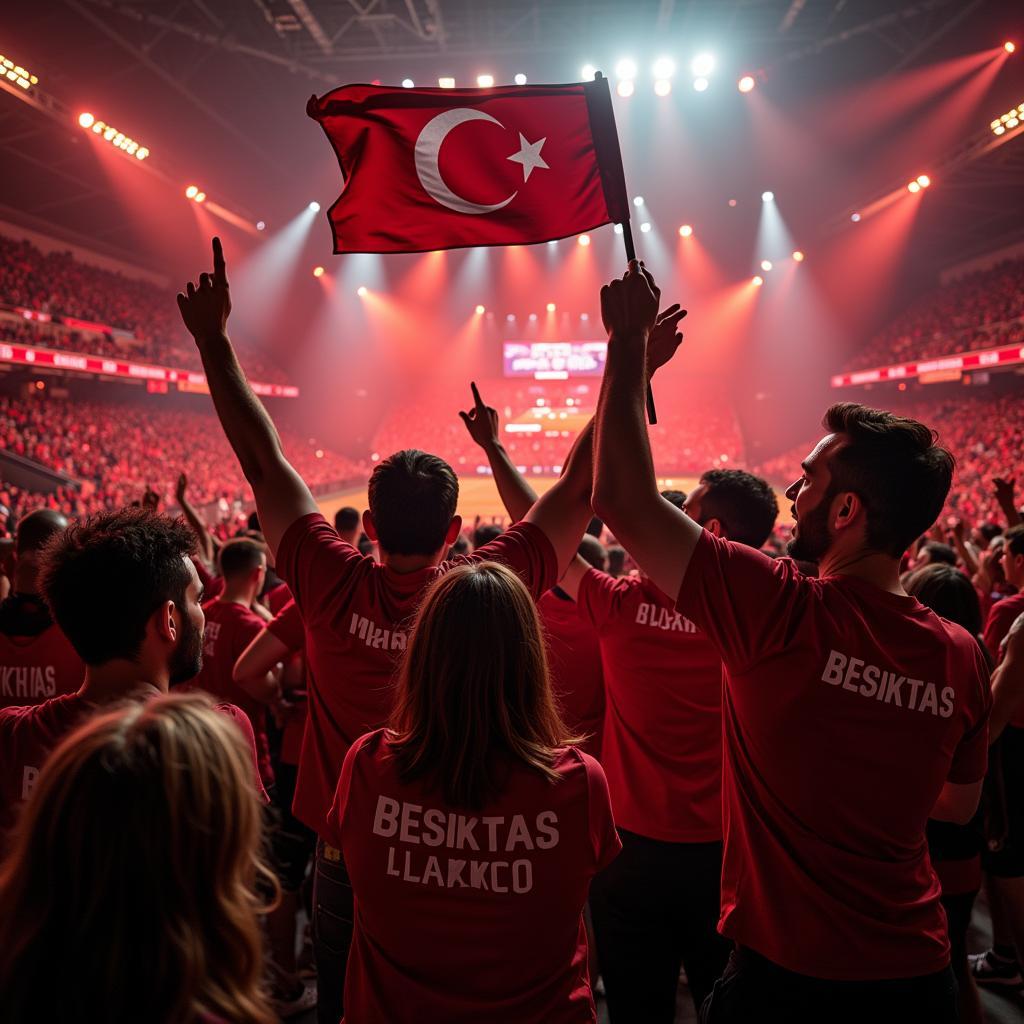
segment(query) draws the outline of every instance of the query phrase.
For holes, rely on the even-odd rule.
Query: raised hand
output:
[[[673,357],[683,339],[683,334],[676,330],[680,322],[687,314],[687,310],[682,310],[677,302],[659,315],[654,327],[649,334],[646,351],[648,372],[649,376]]]
[[[495,409],[484,404],[475,382],[471,382],[471,387],[475,405],[468,412],[460,410],[459,415],[463,421],[472,439],[484,449],[498,442],[499,417]]]
[[[609,335],[619,338],[647,337],[657,322],[660,292],[652,276],[635,260],[630,262],[629,268],[622,279],[615,279],[601,289],[601,309],[604,326]]]
[[[221,242],[217,236],[212,239],[213,263],[213,273],[200,273],[197,286],[188,281],[185,292],[177,294],[177,301],[185,326],[197,341],[224,333],[231,308],[230,294]]]
[[[161,499],[160,495],[152,489],[152,488],[147,482],[141,504],[143,508],[150,510],[154,512],[158,511]]]
[[[177,480],[175,491],[176,498],[180,506],[185,500],[188,480],[185,473],[181,472]]]
[[[993,479],[993,493],[1000,507],[1013,506],[1015,498],[1015,476],[1009,479],[997,477]]]

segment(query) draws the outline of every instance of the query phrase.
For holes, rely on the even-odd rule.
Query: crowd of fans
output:
[[[110,402],[57,398],[42,394],[27,399],[0,396],[0,444],[4,449],[83,483],[81,487],[66,485],[50,495],[27,494],[0,476],[0,500],[13,520],[38,503],[72,516],[119,508],[141,498],[145,490],[153,490],[165,506],[173,506],[176,469],[186,469],[191,482],[191,501],[200,506],[220,506],[216,517],[224,519],[251,505],[252,495],[212,412],[183,407],[161,408],[157,401]],[[282,429],[282,442],[303,477],[319,490],[337,487],[363,475],[363,466],[292,430]]]
[[[1024,338],[1024,286],[1024,257],[1004,261],[991,268],[972,272],[923,295],[851,358],[847,370],[856,370],[1020,343]]]
[[[139,361],[178,369],[201,370],[201,364],[176,313],[173,292],[143,278],[135,278],[78,260],[69,252],[44,252],[28,241],[0,236],[0,304],[52,315],[66,316],[130,332],[130,338],[94,331],[76,330],[34,321],[21,324],[3,317],[0,321],[0,342],[11,342]],[[242,346],[240,356],[253,379],[266,383],[288,383],[281,368],[252,346]]]

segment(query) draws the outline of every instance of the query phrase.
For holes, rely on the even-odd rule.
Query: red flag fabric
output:
[[[629,209],[607,78],[587,83],[478,89],[409,89],[350,84],[310,101],[306,112],[323,126],[338,158],[345,181],[343,193],[327,213],[334,232],[334,252],[417,252],[461,247],[526,244],[566,237],[607,223],[628,221]]]

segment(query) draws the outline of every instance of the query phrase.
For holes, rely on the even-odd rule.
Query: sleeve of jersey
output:
[[[948,776],[949,782],[965,785],[975,783],[985,776],[988,765],[989,733],[989,721],[992,703],[988,669],[980,650],[975,650],[974,679],[974,698],[972,702],[972,723],[962,738],[955,752]]]
[[[811,581],[803,578],[789,560],[774,560],[748,546],[732,543],[703,530],[677,596],[676,608],[705,632],[718,649],[726,666],[738,669],[751,665],[786,645],[791,623],[800,603],[807,595]]]
[[[332,805],[327,817],[325,839],[338,850],[343,848],[343,833],[348,802],[351,790],[355,759],[364,745],[367,735],[358,739],[349,749],[343,762]]]
[[[292,653],[300,651],[305,647],[305,635],[304,626],[300,611],[295,601],[291,599],[281,610],[267,626],[268,631],[286,647]]]
[[[289,527],[281,541],[277,555],[276,570],[287,583],[306,623],[311,625],[322,616],[330,616],[335,599],[350,586],[355,575],[364,562],[364,558],[355,547],[341,539],[320,513],[312,513],[297,520]]]
[[[591,567],[580,580],[577,595],[577,605],[582,618],[598,629],[609,620],[618,607],[627,588],[626,584],[607,574]]]
[[[1005,608],[1004,601],[996,602],[992,607],[989,613],[984,627],[983,640],[989,653],[997,663],[1000,659],[1000,646],[1014,620],[1014,615],[1006,615]]]
[[[605,774],[601,766],[595,759],[580,751],[586,769],[588,786],[589,837],[594,857],[595,872],[603,869],[615,858],[622,849],[622,845],[614,823],[609,790]]]
[[[506,565],[520,577],[536,600],[558,582],[558,568],[556,554],[546,534],[532,523],[520,522],[470,555],[459,558],[456,562],[491,560]]]
[[[264,804],[270,804],[270,799],[263,785],[259,768],[259,759],[252,725],[247,715],[234,704],[223,703],[215,706],[217,710],[233,720],[242,734],[250,753],[252,769],[252,775],[258,796]]]

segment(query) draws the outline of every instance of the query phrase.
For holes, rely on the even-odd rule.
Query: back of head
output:
[[[359,528],[361,521],[361,517],[359,512],[356,508],[349,506],[343,506],[336,511],[334,518],[334,526],[339,535],[347,535],[352,533]]]
[[[458,480],[450,466],[439,457],[414,449],[397,452],[378,464],[371,475],[368,492],[369,509],[382,551],[392,554],[429,556],[439,551],[444,545],[447,531],[456,512],[458,497]]]
[[[38,509],[23,517],[17,524],[15,546],[19,557],[38,552],[55,536],[68,528],[68,520],[59,511],[48,509]]]
[[[729,469],[714,469],[703,474],[699,482],[707,488],[700,502],[701,520],[705,522],[718,518],[724,536],[731,541],[759,549],[766,543],[773,530],[778,513],[778,503],[774,492],[766,481],[743,470]]]
[[[957,556],[955,550],[949,545],[944,543],[931,541],[927,543],[923,546],[922,551],[927,557],[927,564],[938,563],[951,566],[955,566],[957,561]]]
[[[116,658],[137,658],[150,616],[165,600],[185,608],[185,592],[191,578],[185,559],[193,551],[194,535],[184,522],[141,508],[127,508],[119,511],[100,513],[69,527],[45,548],[41,560],[40,589],[54,619],[86,665],[97,666]]]
[[[221,574],[227,581],[240,580],[265,565],[266,547],[261,542],[248,538],[235,538],[225,543],[220,550],[218,560]]]
[[[597,538],[590,535],[584,535],[578,549],[578,554],[591,566],[601,571],[605,571],[608,559],[608,552]]]
[[[1024,555],[1024,524],[1020,524],[1009,528],[1004,534],[1005,540],[1005,551],[1009,554],[1016,556]]]
[[[555,706],[550,687],[543,636],[535,603],[518,577],[505,566],[487,561],[457,567],[430,585],[420,604],[399,674],[398,698],[391,725],[400,775],[405,782],[421,779],[440,788],[451,807],[479,808],[497,792],[500,776],[496,757],[504,755],[552,778],[555,749],[570,740]]]
[[[91,1019],[114,1023],[191,1021],[204,1014],[219,1018],[271,1023],[261,992],[262,958],[254,885],[267,872],[259,862],[260,814],[247,747],[236,725],[201,695],[162,697],[97,716],[67,738],[50,757],[16,828],[10,854],[0,874],[0,914],[6,932],[0,953],[0,996],[6,1021]],[[60,983],[54,984],[54,964],[60,964]]]
[[[677,489],[667,489],[660,492],[662,497],[682,511],[686,502],[687,496],[685,492]]]
[[[944,618],[961,626],[976,637],[981,633],[983,623],[980,602],[976,589],[969,579],[953,566],[939,561],[914,570],[906,575],[902,581],[905,591]]]
[[[604,524],[602,519],[597,516],[593,516],[588,524],[585,533],[600,540],[604,531]]]
[[[848,491],[857,495],[866,509],[866,543],[872,549],[898,559],[916,538],[925,533],[940,514],[951,484],[955,460],[947,449],[938,444],[935,433],[918,421],[853,403],[839,403],[825,412],[824,425],[830,432],[841,436],[844,442],[830,458],[828,465],[831,476],[829,491],[831,496]]]
[[[473,532],[472,538],[472,542],[474,549],[480,548],[501,536],[504,531],[501,525],[494,523],[479,525]]]
[[[618,545],[612,545],[607,548],[607,570],[609,574],[615,577],[619,577],[624,573],[627,554],[624,548]]]

